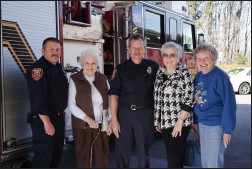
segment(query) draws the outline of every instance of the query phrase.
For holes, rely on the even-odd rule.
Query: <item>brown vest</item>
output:
[[[81,70],[81,71],[75,74],[71,75],[71,77],[75,84],[76,88],[76,95],[75,99],[76,101],[76,105],[82,110],[90,117],[94,119],[94,114],[93,109],[92,98],[91,87],[90,83],[86,80],[83,74],[83,70]],[[103,74],[102,74],[98,72],[96,73],[95,74],[95,78],[93,82],[94,85],[100,93],[102,97],[103,101],[103,109],[108,109],[108,94],[107,77]],[[88,124],[82,120],[72,115],[72,127],[75,128],[84,128],[84,125],[88,127]]]

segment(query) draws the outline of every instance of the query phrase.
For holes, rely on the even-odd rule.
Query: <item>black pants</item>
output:
[[[50,117],[50,119],[55,129],[55,134],[52,136],[47,135],[45,132],[43,123],[40,118],[34,119],[31,125],[33,141],[32,142],[33,146],[33,150],[34,156],[32,162],[32,168],[54,168],[58,167],[61,159],[63,150],[64,142],[64,131],[65,121],[63,116],[53,116],[55,117]]]
[[[173,130],[173,128],[166,129],[162,130],[162,135],[166,150],[167,156],[168,169],[169,168],[183,168],[183,158],[186,146],[186,140],[188,135],[190,131],[191,126],[187,126],[189,127],[183,127],[181,136],[174,137],[173,138],[171,134]]]
[[[119,134],[119,138],[115,138],[115,151],[117,166],[117,168],[129,168],[129,162],[133,147],[135,143],[137,149],[138,159],[138,166],[133,166],[140,168],[145,168],[149,167],[149,161],[148,152],[151,144],[153,140],[154,126],[153,120],[154,120],[153,112],[153,108],[145,108],[134,111],[127,108],[120,107],[118,113],[118,117],[120,125],[121,133]]]

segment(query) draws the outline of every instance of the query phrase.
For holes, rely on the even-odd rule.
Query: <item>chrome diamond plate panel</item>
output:
[[[103,30],[102,21],[102,15],[95,15],[97,16],[92,15],[91,18],[91,25],[90,27],[78,26],[74,25],[66,24],[63,25],[63,35],[64,39],[84,40],[91,41],[98,41],[102,39]]]

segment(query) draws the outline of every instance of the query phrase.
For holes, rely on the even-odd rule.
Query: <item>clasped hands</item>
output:
[[[87,115],[86,115],[83,120],[88,123],[89,127],[95,129],[99,128],[99,124],[93,119],[91,118]],[[109,122],[109,126],[107,131],[107,135],[110,135],[112,133],[111,122]]]

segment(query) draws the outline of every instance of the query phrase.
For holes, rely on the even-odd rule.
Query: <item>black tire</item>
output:
[[[250,90],[250,85],[247,83],[245,82],[243,83],[239,86],[238,93],[243,95],[248,94],[249,94]]]
[[[13,163],[12,168],[30,168],[31,166],[31,161],[27,160],[29,159],[23,158],[19,158],[21,159],[18,159]]]

